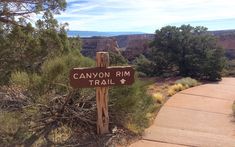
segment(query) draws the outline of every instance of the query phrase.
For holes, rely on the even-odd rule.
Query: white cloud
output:
[[[185,0],[84,0],[86,1],[78,0],[68,0],[69,3],[72,2],[71,4],[68,4],[68,9],[60,16],[56,16],[62,21],[69,22],[71,30],[85,30],[108,31],[147,31],[152,32],[156,29],[169,24],[178,24],[199,21],[197,22],[222,19],[235,19],[235,1],[229,0],[197,0],[193,1]]]

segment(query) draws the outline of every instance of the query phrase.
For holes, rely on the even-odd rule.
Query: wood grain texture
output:
[[[107,87],[97,87],[96,90],[96,94],[97,112],[97,134],[102,134],[109,133],[109,123],[108,106],[108,94],[109,88]],[[109,65],[109,56],[108,52],[97,52],[96,55],[96,63],[97,67],[108,67]]]

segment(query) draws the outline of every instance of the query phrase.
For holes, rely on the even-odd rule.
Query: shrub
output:
[[[15,114],[17,113],[11,112],[5,112],[1,111],[0,114],[0,125],[1,123],[0,128],[0,130],[7,133],[14,134],[18,129],[21,123],[20,119],[17,118],[20,117]]]
[[[160,104],[158,104],[154,103],[154,101],[152,97],[146,94],[147,83],[137,80],[134,84],[130,86],[116,87],[112,88],[110,92],[110,102],[112,106],[112,110],[114,114],[113,119],[126,127],[132,131],[136,133],[142,133],[145,128],[149,126],[150,120],[149,115],[147,114],[155,112],[160,106]]]
[[[151,68],[152,66],[152,62],[145,57],[145,56],[141,54],[139,57],[138,57],[133,61],[136,66],[136,70],[138,71],[140,76],[143,77],[148,76],[152,76],[154,72],[153,68]]]
[[[153,99],[157,102],[161,104],[164,102],[165,98],[162,93],[158,93],[160,92],[153,94]]]
[[[235,74],[235,60],[229,60],[228,62],[228,66],[226,68],[225,72],[225,76],[233,76],[234,78]]]
[[[15,86],[23,90],[24,92],[24,94],[28,95],[30,99],[27,100],[33,100],[34,102],[43,90],[43,80],[41,76],[35,73],[31,74],[29,74],[25,72],[21,72],[17,71],[18,72],[13,72],[10,78],[10,82],[11,86],[15,87]]]
[[[63,58],[59,57],[57,57],[51,60],[46,61],[43,65],[42,67],[42,71],[44,75],[47,80],[53,81],[60,75],[65,71],[65,61],[64,63]]]
[[[176,84],[171,87],[176,91],[180,91],[184,90],[184,86],[183,85],[179,83],[180,84]]]
[[[60,81],[65,83],[67,82],[65,82],[68,76],[71,69],[77,67],[89,67],[93,65],[94,65],[94,61],[89,58],[82,56],[79,52],[75,51],[73,51],[71,52],[57,57],[51,58],[44,62],[42,66],[42,73],[45,78],[49,81]]]
[[[59,143],[61,144],[65,142],[72,136],[72,132],[71,128],[70,128],[65,125],[60,127],[59,127],[52,130],[49,135],[48,138],[49,139],[53,142],[55,143]]]
[[[73,52],[49,59],[44,62],[42,66],[42,75],[43,81],[44,86],[48,86],[46,87],[53,85],[53,88],[56,92],[61,93],[62,93],[68,90],[70,86],[69,85],[69,73],[72,68],[79,67],[89,67],[94,65],[94,61],[92,59],[82,56],[79,52],[75,51],[71,51]]]
[[[110,65],[113,66],[127,65],[127,61],[128,62],[120,53],[110,52],[109,53]]]
[[[232,106],[233,114],[235,117],[235,100]]]
[[[168,96],[172,96],[172,95],[176,94],[176,91],[172,89],[168,89]]]
[[[216,37],[212,34],[208,33],[207,28],[201,26],[193,27],[189,25],[183,25],[179,27],[173,26],[168,26],[164,27],[159,30],[156,30],[154,40],[149,46],[153,48],[150,50],[148,59],[152,62],[150,69],[154,69],[155,75],[159,74],[170,73],[174,73],[183,76],[190,76],[208,80],[221,80],[222,72],[225,66],[225,59],[224,50],[218,45]]]
[[[32,88],[36,89],[41,88],[41,87],[43,83],[42,84],[43,81],[41,76],[35,73],[34,72],[31,76],[30,74],[30,82],[31,88]]]
[[[182,84],[178,83],[179,84],[175,84],[169,87],[168,90],[168,95],[171,96],[175,94],[180,91],[184,90],[185,88]]]
[[[146,73],[142,72],[137,72],[138,77],[142,78],[147,77]]]
[[[73,45],[69,43],[66,33],[62,25],[58,25],[54,18],[53,20],[52,14],[47,16],[43,16],[42,19],[35,23],[37,28],[36,30],[30,23],[26,24],[16,25],[9,25],[8,27],[4,27],[5,25],[0,24],[0,53],[1,57],[0,72],[0,84],[8,84],[11,74],[15,69],[28,72],[40,72],[40,66],[48,57],[57,56],[68,52],[68,48],[70,45],[72,49],[79,49],[79,41],[77,44]],[[20,19],[20,22],[24,23],[23,19]],[[21,25],[24,26],[26,27],[20,27]]]
[[[176,81],[174,85],[170,86],[168,89],[168,95],[171,96],[175,94],[180,91],[181,91],[190,87],[193,87],[199,85],[200,83],[196,80],[189,77],[185,78],[183,78],[179,80]]]
[[[21,117],[23,115],[16,112],[7,112],[1,111],[0,114],[0,138],[1,146],[9,146],[9,144],[13,145],[14,143],[18,141],[22,141],[26,136],[27,135],[23,133],[23,125],[22,127],[23,121]]]
[[[193,87],[199,85],[199,82],[196,80],[189,77],[185,78],[183,78],[179,80],[178,80],[174,83],[178,84],[182,84],[184,86],[189,87]]]
[[[30,84],[30,80],[29,75],[25,72],[15,71],[17,72],[15,72],[11,74],[10,83],[14,85],[20,86],[27,89],[28,87],[29,89]]]
[[[137,134],[141,133],[143,130],[143,128],[142,128],[136,124],[131,122],[127,122],[125,125],[126,128]]]

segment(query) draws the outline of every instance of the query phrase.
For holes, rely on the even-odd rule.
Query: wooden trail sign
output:
[[[99,87],[117,86],[119,85],[129,85],[133,84],[134,80],[134,71],[132,67],[128,66],[124,66],[122,67],[110,67],[104,68],[106,67],[87,68],[75,68],[71,70],[70,75],[70,83],[72,87],[76,88],[80,88]]]
[[[129,66],[125,66],[109,67],[109,56],[108,52],[97,52],[96,55],[96,63],[97,67],[93,68],[75,68],[71,70],[70,75],[70,85],[74,88],[87,88],[96,87],[96,92],[97,114],[97,133],[100,134],[108,133],[109,131],[109,125],[108,104],[108,94],[109,86],[128,85],[130,85],[134,83],[134,70],[133,68]]]

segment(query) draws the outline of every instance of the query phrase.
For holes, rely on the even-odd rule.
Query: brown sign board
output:
[[[103,67],[85,68],[73,68],[70,73],[70,85],[74,88],[82,88],[101,87],[105,87],[123,85],[130,85],[134,83],[134,77],[135,73],[134,69],[130,66],[124,66],[120,67],[116,66],[118,67],[106,67],[108,68]]]

